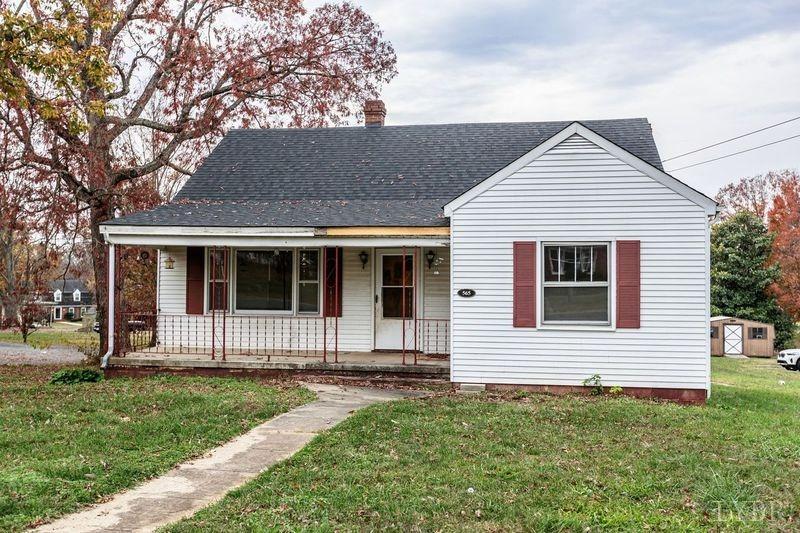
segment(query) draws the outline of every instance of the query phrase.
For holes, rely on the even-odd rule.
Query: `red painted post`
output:
[[[329,283],[327,267],[327,248],[323,248],[323,293],[323,307],[322,312],[323,328],[323,362],[327,363],[327,321],[328,283]]]
[[[211,264],[211,289],[209,297],[209,307],[211,311],[212,326],[211,331],[211,359],[215,360],[216,345],[215,341],[216,323],[215,303],[216,297],[216,268],[215,253],[216,247],[212,247],[209,251],[208,259]]]
[[[415,246],[413,255],[412,272],[412,281],[413,285],[412,290],[412,313],[414,328],[414,365],[417,365],[418,361],[418,343],[417,320],[417,299],[416,301],[418,284],[417,276],[422,274],[417,272],[418,258],[418,248]]]
[[[224,246],[223,251],[223,259],[222,263],[223,271],[223,311],[222,316],[223,324],[222,331],[223,329],[222,348],[222,360],[226,360],[226,346],[227,342],[226,335],[226,327],[228,308],[228,274],[229,248]]]
[[[340,314],[339,293],[341,289],[339,285],[339,259],[340,247],[336,246],[335,248],[334,285],[335,283],[335,315],[334,319],[335,329],[334,333],[335,337],[335,363],[338,363],[338,318]]]
[[[402,326],[402,364],[406,365],[406,343],[405,339],[406,327],[406,314],[405,305],[406,283],[405,279],[406,271],[405,264],[406,248],[404,245],[402,249],[401,262],[401,304]]]

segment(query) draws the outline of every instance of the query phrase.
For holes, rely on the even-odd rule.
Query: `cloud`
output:
[[[800,11],[794,2],[603,2],[557,3],[510,0],[491,4],[469,0],[435,2],[374,0],[363,2],[363,7],[380,25],[397,50],[399,75],[383,93],[389,112],[386,121],[396,124],[415,123],[556,120],[642,116],[650,118],[662,156],[673,155],[800,114]],[[800,166],[800,141],[791,142],[676,174],[711,195],[720,185],[737,177],[776,168]],[[800,132],[800,123],[772,132],[674,162],[686,164]]]

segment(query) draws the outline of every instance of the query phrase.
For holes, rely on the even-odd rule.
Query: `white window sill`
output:
[[[594,324],[596,325],[588,324],[539,324],[536,330],[541,330],[545,331],[549,330],[558,331],[617,331],[615,326],[608,324]]]

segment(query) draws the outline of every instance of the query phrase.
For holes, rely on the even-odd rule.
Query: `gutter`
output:
[[[106,353],[102,356],[100,365],[102,369],[107,369],[108,361],[114,350],[114,326],[115,292],[115,244],[109,244],[108,265],[108,293],[107,326],[108,348]]]

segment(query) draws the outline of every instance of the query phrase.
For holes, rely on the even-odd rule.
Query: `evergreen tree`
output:
[[[781,309],[769,288],[780,276],[780,264],[767,265],[774,237],[759,217],[749,212],[740,212],[730,218],[712,227],[711,244],[711,315],[726,315],[775,324],[775,344],[779,350],[791,343],[795,325],[790,317]]]

